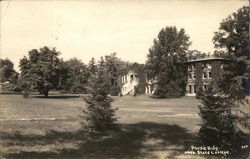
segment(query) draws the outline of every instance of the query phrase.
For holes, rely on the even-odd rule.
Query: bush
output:
[[[196,95],[196,99],[201,99],[204,93],[204,90],[200,87],[198,87]]]
[[[27,91],[23,91],[22,94],[23,98],[29,98],[30,93]]]
[[[116,85],[115,85],[113,86],[112,86],[110,90],[110,94],[113,96],[118,96],[120,92],[120,88]]]

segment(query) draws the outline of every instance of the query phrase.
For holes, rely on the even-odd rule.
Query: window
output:
[[[197,74],[193,73],[193,79],[196,79],[196,75]]]
[[[191,79],[192,79],[192,74],[190,72],[188,78]]]
[[[207,89],[207,85],[205,83],[203,86],[203,90],[206,90]]]
[[[206,65],[207,69],[211,69],[211,64],[209,63],[207,64]]]
[[[192,85],[189,85],[188,91],[191,95],[192,91]]]
[[[125,83],[125,76],[123,74],[122,79],[122,83]]]
[[[203,78],[206,79],[207,77],[207,72],[203,72]]]
[[[196,85],[193,85],[194,91],[195,94],[196,92]]]
[[[207,66],[203,63],[202,66],[203,69]]]
[[[209,78],[212,78],[212,74],[213,73],[209,72]]]
[[[195,64],[192,65],[193,70],[195,70],[196,66],[195,68]]]

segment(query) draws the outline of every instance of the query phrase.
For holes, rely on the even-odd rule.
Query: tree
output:
[[[116,53],[111,53],[113,54],[107,55],[105,57],[105,63],[108,75],[108,78],[110,82],[111,86],[109,91],[111,95],[117,96],[119,94],[120,90],[120,89],[117,83],[118,77],[118,72],[120,68],[120,66],[122,62],[119,58],[116,57]]]
[[[97,69],[100,70],[104,70],[105,69],[107,71],[106,64],[105,60],[104,60],[103,56],[101,56],[99,61],[98,62]],[[106,72],[106,74],[107,73],[109,72]]]
[[[240,154],[242,151],[241,146],[247,144],[247,137],[237,126],[237,121],[239,118],[236,114],[232,112],[232,109],[238,107],[238,104],[229,96],[224,95],[213,87],[208,88],[203,95],[204,96],[200,96],[202,103],[199,107],[200,112],[199,114],[202,119],[201,127],[199,131],[199,135],[204,145],[211,146],[216,145],[220,150],[229,151],[231,155]]]
[[[107,81],[107,71],[103,65],[101,65],[98,70],[97,74],[98,75],[94,77],[90,96],[89,96],[85,98],[85,102],[87,103],[87,107],[84,111],[84,117],[83,115],[84,121],[84,126],[92,135],[92,133],[96,133],[108,131],[113,130],[117,130],[119,127],[117,123],[117,119],[115,116],[115,109],[111,108],[111,99],[112,98],[108,97],[108,93],[107,91],[110,86],[108,82]]]
[[[46,46],[44,46],[38,50],[36,49],[32,49],[29,53],[29,57],[24,56],[20,61],[20,65],[19,65],[21,72],[21,79],[23,82],[23,86],[27,89],[33,89],[38,91],[43,94],[46,98],[48,95],[49,90],[61,88],[66,79],[67,75],[67,70],[62,59],[57,58],[61,54],[54,48],[50,48]]]
[[[204,58],[208,55],[211,53],[203,53],[205,52],[201,53],[203,52],[196,50],[189,50],[188,53],[188,59],[193,60],[200,58]]]
[[[94,79],[95,79],[97,75],[97,71],[98,67],[94,58],[92,58],[89,62],[87,66],[87,69],[88,73],[87,71],[88,77],[87,88],[88,92],[90,92],[92,88],[92,85],[94,85]]]
[[[96,62],[94,58],[91,58],[91,60],[89,62],[88,66],[87,66],[89,73],[93,75],[97,73],[97,67]]]
[[[14,66],[12,62],[7,58],[5,59],[0,59],[0,82],[5,82],[4,87],[6,90],[11,91],[20,91],[20,89],[18,85],[18,80],[19,74],[14,70],[13,66]]]
[[[88,79],[88,75],[89,75],[87,70],[87,66],[80,60],[76,58],[73,58],[65,62],[66,67],[68,70],[68,77],[67,79],[64,87],[66,91],[68,91],[71,93],[82,93],[86,91],[86,86]]]
[[[240,98],[244,98],[243,90],[245,87],[244,91],[249,93],[249,86],[250,80],[243,80],[242,87],[239,87],[238,83],[241,83],[243,78],[245,79],[250,78],[248,70],[249,71],[250,62],[249,60],[250,56],[249,52],[250,52],[249,44],[250,40],[249,35],[249,20],[250,22],[249,13],[249,7],[244,6],[236,12],[229,16],[221,22],[220,26],[219,31],[215,32],[213,39],[214,44],[216,49],[216,54],[222,54],[225,58],[229,60],[230,62],[224,66],[225,73],[224,78],[227,82],[222,83],[223,90],[228,94],[235,93],[234,96],[238,96]]]
[[[135,92],[136,96],[138,94],[143,94],[145,93],[146,81],[146,76],[145,65],[143,64],[136,63],[132,64],[129,68],[129,70],[132,70],[138,74],[139,78],[139,82],[137,86],[135,88]]]
[[[0,59],[0,82],[7,82],[7,81],[11,83],[12,83],[16,82],[18,74],[14,69],[13,66],[15,65],[7,58],[5,59]]]
[[[247,144],[247,137],[241,129],[240,125],[249,129],[249,118],[246,112],[241,111],[239,108],[247,103],[244,92],[244,86],[242,82],[244,78],[248,76],[247,71],[247,62],[249,62],[247,55],[249,51],[248,41],[249,37],[249,7],[243,7],[224,20],[220,25],[219,31],[215,32],[213,40],[216,49],[216,54],[219,54],[225,58],[222,79],[216,83],[217,90],[213,90],[212,88],[205,92],[202,98],[202,105],[199,106],[200,110],[200,115],[202,118],[202,122],[199,134],[204,144],[209,145],[215,145],[230,151],[234,155],[238,155],[242,151],[241,146]]]
[[[185,94],[186,81],[187,73],[187,67],[184,63],[187,61],[187,57],[188,49],[191,43],[189,41],[189,36],[186,34],[184,29],[180,29],[179,32],[176,27],[166,27],[159,32],[158,37],[154,41],[153,47],[149,49],[148,59],[147,63],[147,67],[151,70],[148,77],[156,78],[158,82],[156,90],[154,94],[156,98],[164,98],[179,97]]]
[[[97,64],[96,65],[94,59],[91,60],[88,67],[90,71],[90,75],[91,73],[93,77],[94,76],[96,75],[96,70],[94,73],[93,70],[101,69],[105,69],[106,71],[107,77],[106,75],[107,84],[109,84],[109,87],[105,87],[107,88],[107,93],[112,95],[117,96],[118,95],[120,91],[120,87],[118,85],[118,81],[117,83],[118,77],[118,72],[128,64],[116,57],[116,53],[112,53],[109,55],[105,55],[105,57],[101,57]]]

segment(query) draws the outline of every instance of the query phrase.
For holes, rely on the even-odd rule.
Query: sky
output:
[[[215,31],[217,31],[221,21],[241,7],[248,4],[248,0],[120,0],[122,1],[114,0],[56,0],[52,1],[46,0],[39,0],[33,1],[29,0],[6,0],[0,2],[0,58],[4,59],[9,58],[14,64],[15,70],[19,70],[18,65],[21,58],[28,55],[28,51],[32,49],[38,49],[44,46],[54,47],[61,52],[60,57],[66,60],[75,57],[82,60],[86,65],[93,56],[97,60],[102,56],[116,52],[118,57],[126,61],[144,63],[147,58],[149,48],[153,45],[153,41],[157,36],[160,30],[167,26],[175,26],[179,29],[183,27],[189,36],[192,44],[189,49],[196,49],[203,52],[213,52],[214,48],[212,40]]]

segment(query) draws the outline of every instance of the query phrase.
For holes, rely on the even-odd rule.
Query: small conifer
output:
[[[98,70],[97,76],[94,80],[93,83],[91,93],[89,96],[84,99],[87,104],[87,108],[84,111],[84,127],[91,133],[95,133],[108,131],[117,130],[119,129],[119,125],[117,123],[117,119],[115,115],[115,110],[117,109],[111,108],[111,103],[112,99],[108,96],[107,90],[110,90],[105,87],[109,87],[109,84],[107,83],[105,70],[101,69]]]

